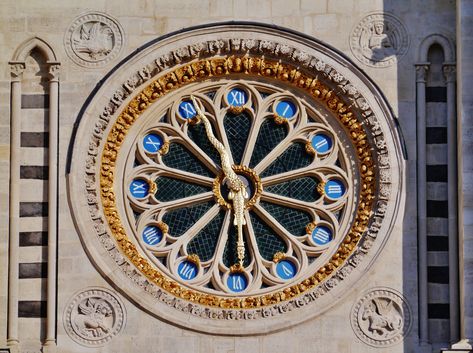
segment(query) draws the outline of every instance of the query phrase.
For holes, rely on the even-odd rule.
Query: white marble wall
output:
[[[6,346],[7,328],[8,221],[10,98],[10,72],[7,63],[19,45],[32,36],[38,36],[50,44],[61,64],[60,85],[59,184],[58,337],[59,352],[230,352],[235,353],[262,352],[373,352],[378,349],[366,345],[355,337],[349,321],[352,306],[363,291],[376,286],[388,286],[402,292],[409,302],[414,313],[413,329],[404,342],[390,348],[388,352],[417,352],[417,295],[416,178],[415,63],[418,59],[418,45],[428,34],[439,33],[455,38],[455,4],[442,0],[397,1],[393,0],[169,0],[87,0],[75,1],[3,0],[0,15],[0,278],[0,348]],[[111,287],[94,268],[82,247],[70,214],[67,198],[65,172],[68,148],[74,123],[85,100],[102,76],[127,55],[143,44],[161,35],[193,25],[228,20],[243,20],[270,23],[290,28],[318,38],[350,57],[377,83],[400,121],[407,147],[407,199],[403,229],[390,238],[378,261],[354,290],[338,305],[319,318],[285,331],[264,336],[250,337],[217,337],[184,330],[152,317],[124,299],[128,318],[124,331],[103,348],[91,349],[76,344],[66,334],[62,325],[62,314],[69,299],[76,291],[89,286]],[[79,67],[68,58],[64,49],[64,33],[74,18],[84,12],[92,10],[106,13],[116,18],[125,30],[125,45],[119,57],[104,67],[91,69]],[[407,29],[410,39],[409,51],[398,64],[387,68],[374,68],[365,66],[354,59],[349,47],[349,35],[352,29],[367,13],[382,10],[392,13],[399,18]],[[460,29],[463,37],[457,43],[460,50],[459,63],[462,78],[459,83],[462,148],[466,151],[473,149],[473,117],[471,97],[473,77],[471,29],[473,6],[466,1],[460,1],[462,8]],[[463,233],[464,245],[461,249],[468,270],[462,276],[471,287],[473,259],[473,202],[472,198],[473,178],[472,158],[468,152],[462,155]],[[465,306],[464,319],[465,337],[473,337],[473,302],[468,295],[473,289],[465,285],[463,295]]]

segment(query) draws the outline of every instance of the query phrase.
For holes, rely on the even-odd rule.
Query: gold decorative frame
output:
[[[139,94],[130,100],[111,127],[102,153],[100,171],[100,192],[104,213],[112,234],[121,251],[135,267],[151,281],[167,292],[187,301],[202,304],[209,307],[240,309],[249,309],[267,306],[292,299],[312,289],[328,278],[338,268],[342,266],[358,245],[359,240],[367,229],[373,215],[372,210],[376,195],[376,177],[377,173],[372,154],[373,146],[356,115],[351,108],[337,93],[311,74],[288,64],[260,57],[245,55],[234,55],[195,61],[176,68],[164,74],[145,87]],[[115,181],[117,156],[129,130],[142,113],[161,97],[187,84],[220,77],[231,77],[232,75],[259,76],[280,81],[304,91],[317,101],[326,105],[338,119],[350,138],[356,152],[360,178],[360,197],[357,210],[350,229],[336,252],[329,261],[312,275],[298,283],[281,290],[266,295],[232,298],[198,292],[168,278],[155,268],[140,253],[126,233],[118,212],[115,193],[117,188]]]

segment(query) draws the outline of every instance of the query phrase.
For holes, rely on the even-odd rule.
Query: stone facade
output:
[[[467,152],[471,144],[471,43],[470,38],[472,5],[467,1],[409,1],[267,0],[141,1],[101,0],[76,2],[4,1],[0,18],[0,52],[2,67],[0,74],[0,170],[0,276],[0,347],[15,352],[136,352],[376,352],[439,352],[443,349],[471,352],[473,319],[471,293],[472,262],[471,157]],[[92,142],[117,118],[116,109],[130,103],[145,86],[175,65],[212,57],[213,53],[229,55],[256,54],[289,62],[303,72],[316,72],[343,97],[349,97],[369,128],[373,150],[388,150],[396,168],[379,170],[379,203],[372,217],[381,217],[380,234],[369,234],[339,272],[307,297],[300,296],[286,306],[279,304],[270,310],[279,313],[266,322],[233,312],[211,324],[190,312],[186,302],[175,301],[172,296],[158,296],[136,267],[126,265],[128,259],[104,233],[89,211],[98,202],[91,194],[86,197],[82,189],[91,190],[85,171],[92,165],[83,152],[99,153]],[[385,143],[376,130],[389,135]],[[203,25],[229,21],[217,27]],[[236,34],[245,37],[236,46]],[[278,35],[272,53],[268,48]],[[370,113],[381,119],[377,126]],[[329,64],[321,68],[320,56]],[[390,193],[383,185],[394,185]],[[181,30],[196,25],[195,31]],[[226,36],[227,44],[218,41]]]

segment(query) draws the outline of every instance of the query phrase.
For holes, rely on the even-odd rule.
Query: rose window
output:
[[[263,294],[298,283],[314,273],[335,254],[352,225],[359,198],[359,177],[353,145],[346,131],[326,107],[297,92],[297,96],[287,87],[270,85],[262,81],[220,80],[204,84],[191,85],[168,96],[144,115],[128,145],[129,152],[119,160],[123,167],[123,193],[119,197],[128,218],[127,231],[157,269],[179,283],[202,292],[231,296]]]

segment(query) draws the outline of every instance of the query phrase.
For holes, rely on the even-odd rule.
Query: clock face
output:
[[[389,235],[401,222],[398,212],[403,202],[403,160],[394,120],[378,89],[348,60],[327,46],[279,29],[244,24],[227,25],[189,30],[151,44],[111,71],[84,106],[74,145],[68,188],[70,205],[82,241],[91,259],[103,275],[128,297],[150,313],[181,326],[204,332],[234,335],[266,333],[282,329],[320,314],[356,285],[379,254]]]
[[[119,200],[126,210],[128,231],[155,267],[177,282],[202,292],[227,296],[257,295],[272,292],[310,277],[336,252],[348,230],[358,201],[357,164],[353,162],[355,153],[347,134],[326,108],[299,92],[292,92],[285,86],[262,81],[220,79],[215,82],[196,84],[181,90],[163,100],[144,115],[135,138],[123,160],[123,191]],[[231,176],[240,181],[246,195],[241,208],[243,225],[237,226],[238,206],[232,197]],[[228,160],[234,174],[225,171],[224,159]],[[204,114],[209,124],[207,130],[199,114]],[[244,254],[239,256],[239,246]]]

